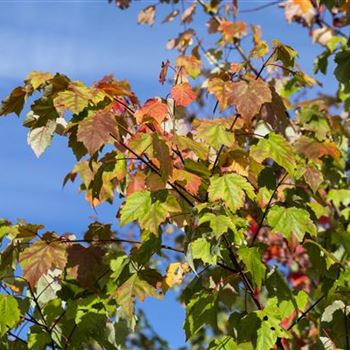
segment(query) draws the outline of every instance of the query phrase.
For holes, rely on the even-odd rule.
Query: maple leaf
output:
[[[13,328],[20,320],[20,311],[19,306],[17,301],[13,296],[0,294],[0,315],[1,313],[0,322],[0,335],[1,337],[9,331],[9,329]]]
[[[325,140],[324,142],[319,142],[311,138],[303,136],[296,141],[295,146],[297,152],[302,154],[309,159],[316,160],[325,156],[329,155],[335,159],[339,159],[340,155],[340,151],[335,143],[329,140]]]
[[[293,234],[297,237],[298,241],[302,241],[306,232],[310,233],[312,235],[317,235],[317,230],[315,225],[310,218],[309,214],[306,210],[294,207],[286,208],[279,206],[275,206],[271,208],[267,216],[267,222],[271,227],[273,232],[282,233],[287,239],[291,238],[291,234]]]
[[[233,88],[233,82],[229,81],[225,81],[219,78],[213,78],[208,81],[208,92],[214,94],[219,103],[220,109],[221,112],[227,108],[231,103],[231,96]]]
[[[261,289],[262,281],[264,280],[266,271],[266,266],[262,263],[261,259],[261,255],[259,251],[259,248],[255,247],[241,247],[239,250],[239,255],[243,262],[249,273],[251,273],[253,282],[256,284],[257,288]]]
[[[102,258],[104,254],[103,250],[101,248],[92,246],[86,248],[78,244],[71,245],[67,249],[67,263],[66,267],[70,269],[68,275],[72,278],[77,280],[82,287],[92,289],[98,277],[98,272],[101,268]]]
[[[148,117],[153,119],[159,124],[163,122],[168,116],[168,107],[165,103],[164,104],[160,98],[154,98],[146,101],[144,105],[138,110],[135,113],[136,120],[138,124],[142,124],[145,120],[147,116]]]
[[[222,33],[223,37],[226,42],[232,42],[234,38],[235,39],[239,39],[246,35],[247,35],[247,31],[246,24],[242,21],[233,22],[231,21],[225,20],[220,23],[218,30]]]
[[[181,68],[185,70],[186,74],[187,74],[194,79],[199,76],[201,72],[202,62],[201,60],[193,55],[191,56],[186,56],[182,55],[177,57],[176,62],[176,66]]]
[[[182,83],[175,85],[171,90],[171,96],[174,98],[176,105],[186,107],[191,103],[195,101],[196,100],[196,96],[193,90],[191,85],[188,83]]]
[[[201,143],[197,142],[196,141],[184,136],[174,134],[172,140],[174,144],[178,147],[180,151],[191,151],[197,156],[201,159],[207,159],[208,153],[208,147],[207,147]]]
[[[218,118],[214,120],[197,120],[193,123],[195,128],[194,134],[195,132],[196,137],[201,139],[210,145],[217,149],[222,145],[231,146],[234,144],[235,140],[234,134],[230,131],[228,131],[225,124],[226,120]]]
[[[45,274],[51,269],[57,268],[63,270],[67,261],[66,246],[59,241],[51,241],[59,238],[51,233],[47,233],[43,235],[42,239],[37,240],[33,245],[25,249],[20,255],[20,263],[23,270],[23,275],[33,289],[41,276]]]
[[[281,134],[285,134],[286,128],[291,125],[283,99],[279,96],[273,87],[270,87],[272,96],[271,102],[263,104],[259,114],[257,117],[258,120],[263,120],[267,122],[271,126],[273,130]]]
[[[236,105],[237,112],[243,117],[247,124],[249,124],[255,115],[258,114],[263,104],[272,101],[272,96],[271,91],[268,84],[260,79],[255,80],[250,80],[246,81],[244,80],[232,83],[231,91],[229,95],[229,101]]]
[[[218,215],[211,213],[206,213],[198,220],[198,225],[200,225],[208,222],[216,238],[218,238],[223,234],[227,232],[230,228],[234,233],[236,231],[236,227],[234,223],[231,219],[230,217],[223,215]]]
[[[190,192],[192,194],[197,194],[199,190],[202,181],[200,177],[187,171],[182,169],[178,169],[174,168],[173,170],[172,181],[184,181],[186,182],[185,186],[186,190]]]
[[[116,290],[113,295],[116,299],[118,303],[123,309],[131,320],[134,314],[134,307],[135,297],[137,297],[141,303],[147,296],[151,296],[157,298],[162,298],[162,295],[157,292],[156,289],[145,280],[141,279],[139,275],[135,273]]]
[[[173,169],[173,164],[172,160],[170,156],[169,148],[165,141],[160,136],[155,133],[152,135],[154,155],[159,161],[160,163],[160,171],[163,182],[167,182],[168,178],[172,175]]]
[[[261,162],[268,158],[272,159],[278,164],[287,170],[289,174],[293,174],[296,166],[296,156],[294,150],[287,140],[280,135],[273,133],[268,134],[268,138],[259,140],[258,144],[251,147],[250,154],[256,161]]]
[[[310,26],[316,14],[316,12],[310,0],[287,0],[280,5],[285,8],[285,16],[287,20],[289,23],[298,18],[303,18],[308,25]]]
[[[139,12],[138,17],[138,23],[140,24],[144,24],[152,26],[154,23],[155,19],[155,15],[156,9],[154,5],[149,5],[151,6],[148,6]]]
[[[16,113],[18,117],[19,116],[24,106],[25,101],[27,94],[25,88],[21,87],[16,87],[11,93],[11,94],[2,101],[0,109],[0,115],[6,115],[12,113]]]
[[[90,155],[92,155],[101,148],[104,144],[109,143],[113,143],[114,141],[110,134],[118,135],[118,131],[117,126],[118,126],[114,112],[108,109],[103,110],[95,111],[90,111],[88,117],[84,119],[79,123],[77,135],[77,140],[83,143]]]
[[[250,199],[255,198],[254,189],[250,183],[243,177],[237,174],[226,174],[220,177],[216,176],[211,179],[209,189],[208,187],[209,199],[211,201],[222,200],[228,208],[229,208],[233,211],[235,211],[243,206],[245,198],[246,193]]]
[[[189,302],[186,306],[186,319],[183,327],[184,327],[186,334],[186,340],[187,340],[194,335],[205,325],[211,325],[215,329],[217,326],[217,315],[218,299],[216,291],[207,291],[203,289],[203,290],[196,293],[192,296]]]
[[[49,80],[53,78],[53,76],[52,74],[47,72],[43,72],[33,71],[26,77],[25,81],[30,84],[31,84],[34,90],[35,90],[44,84]]]
[[[56,121],[52,120],[48,120],[46,125],[40,127],[32,128],[28,134],[27,141],[33,150],[36,156],[39,157],[46,149],[51,143],[52,138],[57,126]]]
[[[314,193],[316,192],[323,181],[323,176],[321,171],[319,171],[316,167],[309,164],[308,164],[304,167],[303,176],[305,180],[305,181],[310,187]]]

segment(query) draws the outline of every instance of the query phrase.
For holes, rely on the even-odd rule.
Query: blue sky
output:
[[[26,75],[34,70],[66,73],[70,78],[90,83],[112,73],[119,79],[128,79],[142,102],[147,98],[164,93],[164,89],[158,84],[158,77],[161,61],[175,56],[165,48],[166,41],[182,30],[178,23],[162,25],[157,24],[152,28],[136,25],[137,12],[151,2],[140,1],[127,11],[121,11],[107,4],[107,0],[65,1],[8,1],[0,0],[0,98],[3,99],[11,89],[20,84]],[[9,219],[23,218],[29,222],[44,224],[50,230],[55,230],[61,233],[70,232],[80,235],[94,218],[104,222],[115,222],[116,206],[105,205],[98,207],[96,212],[86,203],[83,195],[77,193],[77,185],[73,184],[62,189],[62,179],[74,164],[74,158],[67,148],[65,139],[57,138],[41,158],[37,159],[26,142],[26,130],[21,125],[23,117],[19,121],[15,115],[0,119],[0,158],[2,169],[0,176],[0,216]],[[307,72],[312,73],[312,59],[320,49],[312,43],[305,30],[295,25],[289,25],[284,21],[282,9],[268,9],[243,16],[248,22],[261,24],[265,38],[269,40],[277,38],[291,45],[300,52],[302,66]],[[170,293],[165,301],[147,300],[144,305],[151,322],[159,333],[171,343],[171,349],[175,349],[184,344],[184,336],[181,329],[184,318],[184,312],[179,305],[174,302],[174,294]],[[263,1],[242,1],[242,8],[248,8],[260,5]],[[161,6],[161,14],[157,19],[163,19],[172,9],[168,6]]]

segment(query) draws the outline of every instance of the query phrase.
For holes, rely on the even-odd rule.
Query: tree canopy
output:
[[[261,28],[240,20],[240,1],[197,1],[160,0],[144,8],[138,15],[139,25],[155,25],[158,6],[166,6],[170,13],[156,26],[179,20],[179,32],[165,45],[178,54],[174,61],[164,60],[160,66],[159,83],[168,87],[166,94],[139,101],[128,81],[108,75],[88,86],[61,73],[34,71],[1,102],[0,116],[22,115],[23,108],[31,108],[22,121],[28,131],[27,141],[37,157],[47,150],[55,136],[64,137],[77,162],[62,183],[79,181],[79,187],[92,207],[121,198],[123,203],[115,209],[119,230],[113,229],[111,223],[92,222],[83,235],[48,231],[39,223],[0,219],[0,348],[22,350],[67,349],[174,349],[154,331],[142,309],[144,298],[162,299],[170,289],[179,289],[179,303],[185,306],[184,333],[191,349],[261,350],[280,349],[350,349],[350,191],[349,187],[350,79],[349,0],[289,0],[261,4],[250,9],[255,13],[269,6],[279,6],[288,22],[297,22],[323,50],[314,60],[314,72],[303,72],[298,62],[303,56],[278,37],[271,42],[264,40]],[[317,74],[323,74],[337,83],[337,88],[330,96],[317,79]],[[132,6],[131,0],[109,0],[111,12]],[[195,17],[206,18],[205,36],[200,36]],[[25,338],[19,332],[23,326],[29,330]],[[125,233],[125,227],[135,233],[130,239]]]

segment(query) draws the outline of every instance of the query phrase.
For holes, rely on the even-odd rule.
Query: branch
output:
[[[266,8],[273,6],[282,2],[281,0],[278,0],[276,1],[262,5],[258,6],[254,8],[244,9],[246,10],[241,10],[240,13],[246,13],[253,12],[265,9]]]
[[[160,177],[162,177],[160,172],[154,164],[150,161],[146,161],[143,157],[139,155],[124,143],[116,138],[111,132],[110,136],[115,140],[122,146],[124,147],[130,152],[139,160],[143,163],[148,167]],[[192,207],[194,207],[194,204],[178,189],[177,185],[176,185],[169,181],[166,182]],[[187,195],[191,195],[194,199],[199,200],[187,191],[185,191]]]
[[[52,332],[50,328],[48,326],[44,316],[42,310],[34,293],[29,282],[27,280],[28,289],[38,310],[40,317],[41,317],[44,324],[42,325],[49,335],[51,339],[51,344],[52,350],[55,350],[55,344],[52,337]]]
[[[9,330],[6,332],[11,336],[18,340],[26,345],[27,345],[27,342],[23,339],[18,336],[14,333]]]
[[[263,215],[259,224],[256,232],[250,244],[251,245],[253,245],[262,228],[264,221],[267,215],[272,203],[272,201],[278,189],[285,179],[287,177],[288,173],[285,173],[276,186],[270,198],[264,211]]]
[[[274,49],[268,58],[265,60],[256,77],[256,80],[259,79],[260,76],[267,65],[269,61],[273,56],[275,53],[279,48],[278,46],[274,48]]]
[[[226,235],[225,234],[223,235],[225,243],[229,252],[230,257],[231,261],[234,266],[236,270],[235,272],[239,274],[242,281],[249,293],[254,303],[259,310],[262,310],[262,306],[259,301],[256,297],[251,283],[248,278],[245,274],[241,266],[238,262],[234,252],[230,244],[227,239]]]
[[[303,318],[319,303],[325,298],[325,295],[323,295],[318,299],[308,308],[288,327],[287,331],[289,331]]]

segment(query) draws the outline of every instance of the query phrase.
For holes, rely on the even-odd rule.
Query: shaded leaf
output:
[[[259,248],[255,247],[241,247],[238,251],[240,257],[246,267],[247,271],[252,275],[252,279],[256,286],[260,289],[263,281],[265,277],[266,270],[266,266],[262,263]]]
[[[6,115],[12,113],[16,113],[18,117],[19,116],[24,106],[25,100],[27,95],[26,90],[22,87],[16,87],[11,93],[11,94],[2,101],[0,109],[0,115]]]

